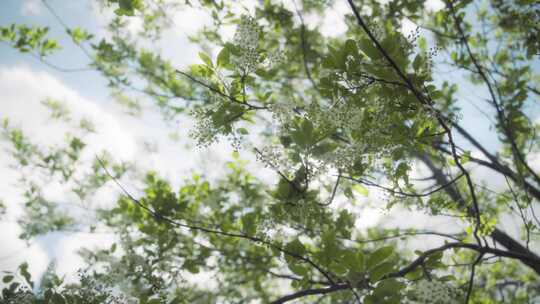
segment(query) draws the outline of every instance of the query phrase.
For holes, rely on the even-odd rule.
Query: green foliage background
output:
[[[43,186],[22,173],[16,185],[24,190],[24,214],[19,220],[26,241],[53,231],[79,230],[95,233],[103,229],[114,233],[118,240],[109,248],[85,248],[80,253],[87,263],[76,282],[64,282],[51,267],[36,285],[28,272],[28,264],[21,265],[16,272],[3,272],[1,303],[284,303],[290,301],[305,303],[537,303],[540,299],[539,217],[540,179],[533,156],[538,154],[537,122],[532,114],[539,100],[540,3],[526,0],[446,1],[439,11],[425,10],[426,1],[347,1],[350,9],[343,17],[348,28],[342,36],[329,37],[304,21],[308,18],[325,18],[335,2],[306,0],[287,5],[277,1],[259,1],[250,12],[234,1],[101,0],[101,5],[116,12],[108,25],[109,37],[100,39],[78,26],[61,23],[66,33],[91,62],[89,68],[100,72],[114,96],[133,113],[141,111],[140,103],[125,92],[137,92],[138,97],[162,110],[164,120],[188,116],[195,122],[190,134],[200,150],[224,140],[237,150],[255,155],[259,164],[275,172],[275,184],[262,181],[249,171],[237,152],[216,180],[195,173],[176,188],[158,172],[140,172],[136,164],[121,162],[105,150],[89,164],[79,156],[87,149],[86,137],[96,131],[91,121],[72,119],[69,108],[53,98],[43,101],[54,119],[70,122],[64,145],[37,145],[9,119],[3,120],[2,133],[15,168],[29,170],[67,186],[95,219],[89,223],[43,195]],[[174,11],[195,7],[208,12],[213,22],[189,38],[201,47],[200,60],[180,70],[158,51],[149,47],[169,25]],[[440,231],[379,227],[358,228],[356,215],[351,211],[372,188],[385,193],[387,198],[373,203],[379,208],[401,208],[433,216],[442,215],[454,217],[461,227],[441,227]],[[62,48],[43,26],[23,24],[0,24],[0,40],[21,52],[33,54],[43,61]],[[458,92],[465,83],[487,94],[473,103],[487,112],[498,150],[487,148],[459,123],[464,114]],[[91,195],[112,180],[122,192],[112,208],[94,207]],[[494,189],[471,173],[474,167],[484,167],[505,178],[507,187]],[[404,35],[400,29],[405,18],[420,26],[430,36]],[[139,175],[143,186],[139,194],[127,192],[123,182]],[[503,229],[504,217],[513,217],[521,235],[510,235]],[[144,25],[136,38],[127,28],[128,18],[140,18]],[[412,179],[412,168],[422,163],[427,172],[423,185]],[[441,81],[443,69],[455,69],[464,79]],[[235,25],[236,33],[232,39],[223,39],[222,28]],[[429,250],[418,251],[413,240],[434,245]],[[459,146],[463,141],[473,152]]]

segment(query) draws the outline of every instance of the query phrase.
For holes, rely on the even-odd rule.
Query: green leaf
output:
[[[314,128],[312,122],[308,119],[303,119],[299,122],[299,126],[291,132],[291,137],[296,144],[300,147],[305,148],[309,147],[314,140]]]
[[[404,283],[400,282],[396,279],[391,278],[393,279],[387,279],[379,283],[377,286],[375,293],[385,294],[393,292],[394,293],[400,293],[398,292],[407,286]]]
[[[51,304],[65,304],[66,302],[64,298],[61,294],[57,293],[53,293],[51,297]]]
[[[426,258],[425,265],[431,267],[429,268],[434,268],[438,266],[439,266],[440,262],[443,257],[443,251],[439,251],[435,253],[430,255]]]
[[[376,297],[373,295],[367,295],[363,300],[363,304],[379,304],[376,301]]]
[[[5,282],[6,284],[12,281],[14,277],[13,275],[8,275],[4,276],[2,280],[4,284]]]
[[[418,266],[415,270],[410,272],[405,275],[405,278],[409,280],[417,280],[423,277],[423,272],[421,268],[419,267]]]
[[[328,153],[336,149],[337,147],[338,146],[330,142],[323,142],[318,144],[317,144],[311,151],[314,156],[320,156]]]
[[[385,262],[381,264],[380,264],[370,271],[370,281],[375,282],[379,280],[384,276],[389,273],[393,271],[394,267],[394,263],[392,262]]]
[[[358,49],[356,41],[351,39],[348,39],[345,43],[345,47],[344,45],[346,55],[351,55],[354,57],[358,57]]]
[[[285,251],[287,251],[287,253],[290,253],[297,256],[303,256],[306,252],[306,250],[304,246],[297,237],[294,240],[288,243],[285,247]]]
[[[195,274],[200,272],[199,267],[195,261],[189,260],[185,260],[183,264],[183,268],[190,272],[191,273]]]
[[[369,194],[369,190],[364,186],[360,184],[355,184],[351,186],[353,190],[360,194],[361,195],[367,197]]]
[[[439,281],[447,282],[451,281],[455,281],[458,279],[455,276],[451,275],[448,275],[438,278]]]
[[[248,130],[244,128],[239,128],[237,129],[238,133],[239,133],[243,135],[245,135],[249,134]]]
[[[288,267],[293,273],[302,277],[306,276],[308,274],[308,270],[305,266],[301,265],[294,261],[292,261],[286,265],[288,266]]]
[[[426,51],[427,49],[427,42],[425,38],[424,37],[420,37],[418,40],[418,45],[421,50]]]
[[[19,266],[19,270],[20,274],[24,277],[25,280],[33,289],[34,285],[34,284],[32,280],[31,281],[31,276],[29,272],[28,271],[28,264],[25,262]]]
[[[313,125],[311,121],[307,119],[304,119],[301,126],[303,134],[308,141],[311,142],[314,136],[313,135],[314,130]]]
[[[330,270],[334,273],[339,276],[342,276],[346,274],[348,270],[345,266],[339,263],[331,263],[330,268]]]
[[[228,47],[224,47],[219,53],[217,57],[217,66],[220,67],[224,67],[228,65],[229,65],[230,57],[230,52]]]
[[[346,250],[343,255],[343,263],[346,267],[354,272],[360,273],[364,271],[364,255],[361,251],[357,250],[357,251]]]
[[[133,16],[136,10],[138,10],[142,9],[142,0],[108,0],[109,3],[117,3],[119,7],[115,10],[115,14],[119,15],[120,16]]]
[[[382,56],[378,49],[373,45],[373,42],[368,39],[365,38],[360,41],[358,45],[361,50],[370,58],[374,60],[380,59]]]
[[[380,248],[376,250],[370,254],[368,259],[367,260],[367,265],[368,269],[373,269],[373,268],[381,263],[391,256],[395,249],[391,246],[386,246]]]
[[[84,41],[91,39],[93,36],[94,35],[90,34],[84,30],[79,27],[76,27],[72,29],[67,29],[67,33],[71,36],[72,40],[77,44],[79,44]]]
[[[418,71],[424,64],[424,58],[421,54],[417,54],[413,62],[413,67],[415,71]]]
[[[198,55],[208,67],[213,67],[212,60],[211,60],[210,56],[203,52],[199,52]]]
[[[254,235],[256,232],[256,227],[257,229],[256,222],[256,214],[252,212],[244,215],[241,220],[242,222],[243,229],[247,235]]]
[[[461,155],[460,160],[460,162],[462,165],[465,164],[470,161],[471,156],[471,152],[470,151],[466,151]]]

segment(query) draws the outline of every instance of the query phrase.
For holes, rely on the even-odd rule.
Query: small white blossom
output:
[[[232,61],[236,68],[246,74],[254,71],[259,63],[260,56],[257,50],[259,38],[259,29],[253,18],[243,15],[234,36],[233,43],[238,48],[240,55],[232,57]]]
[[[219,132],[214,125],[213,121],[208,112],[202,109],[194,109],[191,114],[196,120],[196,124],[194,128],[189,132],[189,136],[193,138],[196,142],[198,147],[205,148],[218,141],[218,134]]]
[[[241,48],[256,48],[258,43],[259,37],[259,30],[256,23],[253,18],[249,16],[243,15],[238,26],[233,39],[234,44]]]
[[[232,61],[236,67],[240,70],[245,74],[255,71],[259,62],[259,55],[255,48],[251,48],[240,49],[240,55],[237,57],[233,57]]]
[[[274,146],[267,146],[263,148],[257,156],[258,160],[263,162],[267,166],[278,170],[287,176],[294,172],[294,169],[290,167],[290,162],[286,156],[281,146],[272,145]]]
[[[426,280],[422,280],[413,286],[416,288],[412,291],[413,296],[409,303],[414,304],[455,304],[462,303],[462,299],[463,295],[462,291],[444,282],[434,280],[430,281]]]
[[[284,124],[287,122],[291,121],[295,113],[294,112],[295,104],[283,102],[276,102],[276,103],[269,105],[268,108],[269,110],[272,114],[273,119],[280,122],[280,123]]]
[[[277,65],[284,62],[286,58],[285,53],[282,51],[278,51],[276,52],[272,52],[268,53],[264,63],[266,66],[266,68],[271,69]]]

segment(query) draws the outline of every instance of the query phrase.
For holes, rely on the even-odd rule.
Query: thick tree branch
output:
[[[284,296],[276,300],[271,302],[271,304],[281,304],[300,298],[311,295],[322,295],[348,289],[350,288],[348,284],[344,283],[340,284],[337,284],[330,287],[324,288],[318,288],[302,290],[292,294]]]
[[[428,250],[409,264],[396,272],[390,273],[383,277],[381,281],[386,279],[403,277],[417,268],[422,266],[429,257],[439,252],[443,252],[450,249],[458,248],[470,250],[477,252],[482,257],[487,254],[492,254],[496,256],[519,260],[523,262],[540,264],[540,258],[534,256],[487,247],[469,243],[456,242],[454,243],[448,243],[439,247]],[[284,296],[270,303],[273,304],[280,304],[310,295],[321,295],[336,292],[350,288],[348,284],[344,283],[339,283],[326,288],[318,288],[302,290],[286,296]],[[481,258],[476,260],[476,261],[480,261]]]
[[[532,260],[536,260],[539,262],[532,262],[528,260],[520,260],[526,265],[533,269],[536,273],[540,275],[540,257],[522,245],[507,234],[497,228],[495,228],[490,236],[498,243],[505,247],[508,251],[517,253],[521,255],[530,256]],[[447,184],[448,180],[446,176],[429,158],[424,155],[418,155],[419,159],[433,172],[436,180],[439,184]],[[445,191],[450,197],[454,201],[462,208],[470,212],[469,208],[466,206],[465,201],[459,192],[455,187],[446,187]]]
[[[475,157],[469,156],[469,161],[473,162],[485,167],[493,170],[509,178],[524,190],[534,197],[536,200],[540,201],[540,189],[539,189],[526,180],[525,181],[521,181],[517,173],[512,170],[508,167],[500,162],[495,156],[493,159],[495,161],[488,161],[480,159]],[[451,155],[451,152],[441,146],[436,146],[435,148],[440,151],[447,154]]]

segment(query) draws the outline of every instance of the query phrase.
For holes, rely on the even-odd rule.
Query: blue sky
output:
[[[7,117],[39,143],[46,144],[62,141],[66,126],[49,121],[47,113],[40,104],[41,99],[52,97],[68,104],[74,117],[91,119],[95,122],[99,133],[88,138],[89,154],[104,150],[110,151],[117,160],[136,161],[142,170],[157,170],[171,180],[177,183],[191,170],[198,166],[203,167],[214,161],[221,162],[229,158],[231,150],[225,146],[217,146],[218,153],[210,151],[189,151],[184,148],[185,140],[174,144],[169,138],[170,133],[179,129],[189,130],[189,120],[172,126],[163,122],[159,113],[149,107],[141,117],[132,117],[112,101],[104,79],[97,72],[91,71],[64,73],[45,65],[35,58],[17,52],[5,44],[0,44],[0,118]],[[110,243],[112,237],[105,235],[94,236],[77,234],[55,233],[38,238],[29,246],[16,238],[20,231],[15,221],[20,212],[21,193],[12,187],[17,179],[17,173],[8,168],[9,160],[3,152],[0,156],[0,181],[1,199],[7,203],[10,213],[0,224],[0,229],[6,232],[0,238],[0,270],[14,269],[21,261],[30,260],[30,270],[35,275],[41,273],[52,259],[58,260],[59,271],[63,273],[73,272],[82,262],[74,252],[84,244],[90,247],[99,244]],[[90,60],[73,44],[64,29],[39,0],[3,0],[0,5],[0,26],[18,23],[50,27],[50,36],[58,40],[63,49],[47,59],[50,63],[68,69],[85,67]],[[100,36],[105,34],[103,27],[111,11],[102,11],[96,6],[97,1],[78,1],[48,0],[49,4],[70,28],[78,26]],[[169,51],[176,52],[175,60],[180,64],[185,64],[196,56],[195,48],[187,44],[186,32],[190,30],[188,17],[183,19],[184,23],[179,22],[172,35],[176,36]],[[65,191],[57,185],[53,185],[46,190],[48,198],[61,202],[69,202],[71,198],[64,195]],[[98,196],[98,201],[111,201],[118,189],[109,184]],[[160,147],[156,153],[149,153],[144,148],[146,143]],[[198,17],[197,12],[192,12],[194,18]]]
[[[73,44],[63,28],[49,11],[43,5],[40,0],[2,0],[0,15],[0,25],[19,23],[41,26],[50,26],[50,36],[58,40],[63,50],[47,59],[52,63],[65,68],[83,68],[90,62],[77,46]],[[34,70],[44,71],[60,79],[70,87],[81,93],[81,95],[97,100],[106,100],[108,96],[104,79],[96,71],[84,72],[62,73],[41,63],[36,59],[27,55],[22,55],[15,50],[4,45],[0,49],[0,65],[7,66],[25,65]],[[48,2],[69,26],[78,26],[93,33],[103,33],[102,25],[98,23],[96,16],[98,10],[92,1],[77,1],[49,0]]]

